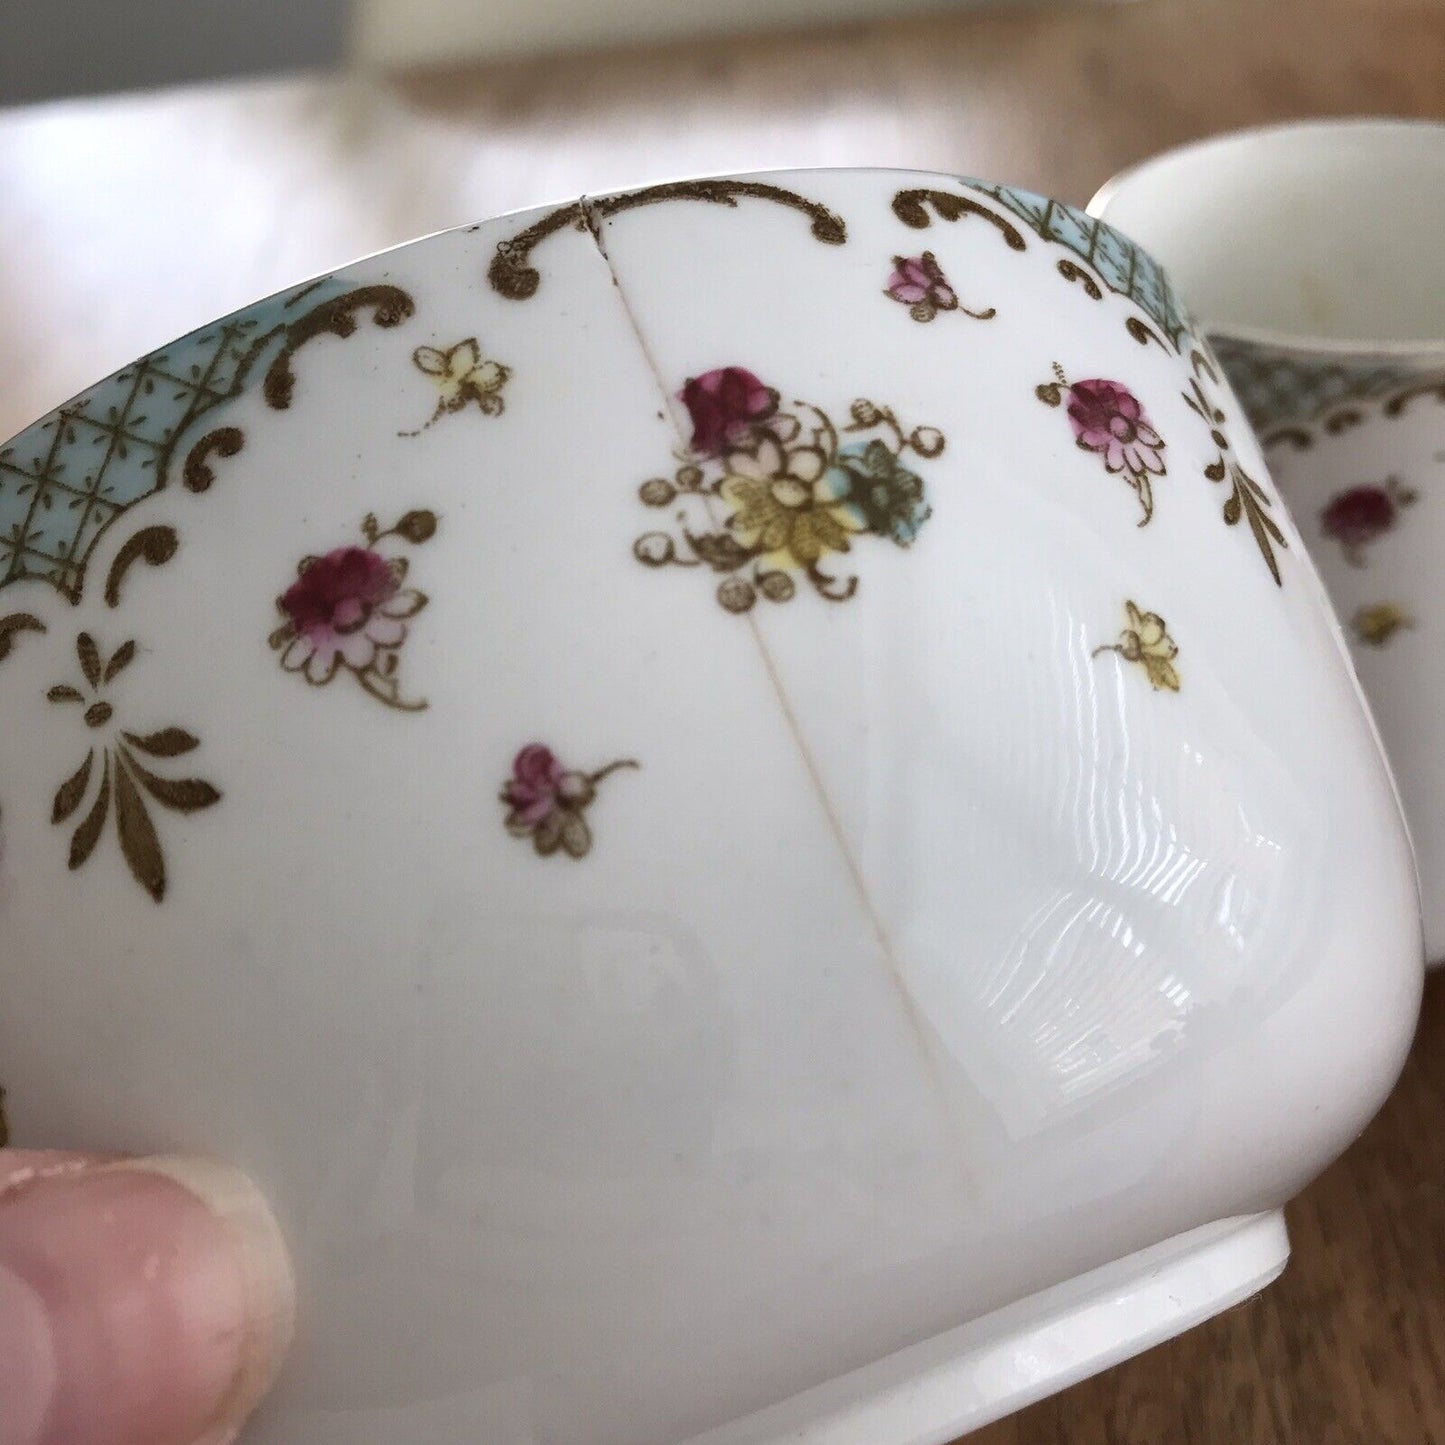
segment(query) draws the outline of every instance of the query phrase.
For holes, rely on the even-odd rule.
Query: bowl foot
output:
[[[1113,1262],[693,1440],[688,1445],[902,1445],[942,1445],[1156,1345],[1252,1296],[1279,1276],[1290,1252],[1283,1212],[1273,1211],[1214,1222]]]

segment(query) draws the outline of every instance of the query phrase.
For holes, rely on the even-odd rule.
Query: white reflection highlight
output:
[[[1194,1039],[1191,1016],[1273,988],[1295,952],[1286,942],[1298,918],[1309,916],[1312,873],[1297,861],[1317,846],[1313,822],[1270,744],[1252,734],[1210,674],[1207,657],[1195,656],[1183,694],[1153,692],[1138,668],[1112,653],[1094,654],[1102,623],[1047,589],[1031,597],[1010,597],[1016,629],[1043,639],[1018,670],[971,670],[967,731],[913,749],[932,758],[928,789],[901,771],[885,783],[892,796],[909,800],[888,825],[887,870],[894,914],[906,918],[899,949],[909,994],[949,1058],[973,1081],[1013,1137],[1026,1136],[1146,1075]]]

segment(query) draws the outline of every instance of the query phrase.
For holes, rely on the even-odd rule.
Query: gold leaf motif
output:
[[[76,772],[59,787],[53,800],[52,823],[57,824],[69,818],[79,806],[88,788],[93,767],[94,753],[92,749]]]
[[[566,852],[573,858],[585,857],[591,846],[591,834],[587,822],[580,812],[569,811],[564,815],[561,832],[561,843]]]
[[[136,654],[136,643],[132,640],[128,640],[119,647],[106,667],[103,676],[103,683],[109,683],[133,660]]]
[[[160,777],[143,768],[127,749],[122,748],[121,753],[126,765],[125,771],[132,773],[157,802],[174,811],[187,813],[211,806],[220,800],[221,793],[206,781],[194,778],[168,779]]]
[[[81,807],[88,790],[97,752],[103,756],[101,784],[93,804],[70,839],[69,866],[73,871],[83,865],[95,850],[114,800],[119,846],[130,872],[156,902],[162,901],[167,883],[163,851],[144,794],[170,810],[186,814],[214,805],[222,795],[213,785],[199,778],[163,778],[140,765],[131,748],[155,758],[169,758],[187,754],[199,746],[199,739],[183,728],[170,725],[145,734],[131,731],[107,732],[108,743],[90,747],[80,767],[59,787],[52,802],[52,822],[59,825]],[[99,694],[138,655],[134,640],[125,642],[102,670],[100,649],[90,635],[83,632],[76,641],[81,667],[95,696],[80,716],[85,727],[94,733],[112,728],[116,708]],[[87,703],[84,693],[67,683],[52,687],[47,695],[53,703]]]
[[[428,541],[436,533],[437,521],[435,513],[425,509],[417,509],[406,512],[393,529],[396,534],[412,544],[419,544]],[[400,559],[404,568],[406,559]]]
[[[108,813],[111,787],[111,771],[110,758],[107,752],[104,761],[102,779],[99,793],[90,811],[72,836],[69,854],[69,866],[71,870],[77,869],[89,858],[99,838]]]
[[[163,898],[166,884],[165,867],[158,837],[143,798],[125,765],[116,767],[116,808],[118,835],[123,855],[133,875],[158,904]]]
[[[99,685],[102,671],[99,653],[96,643],[89,633],[81,632],[77,639],[77,654],[84,676],[93,689]]]
[[[167,758],[177,756],[195,749],[199,744],[199,740],[180,727],[169,727],[144,736],[129,732],[123,734],[127,742],[139,750],[153,757]]]

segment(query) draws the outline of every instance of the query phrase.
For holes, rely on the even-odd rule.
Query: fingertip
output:
[[[295,1327],[295,1279],[281,1227],[260,1188],[244,1173],[215,1161],[195,1156],[153,1156],[106,1165],[106,1169],[168,1179],[197,1199],[230,1238],[230,1252],[238,1278],[244,1327],[240,1335],[239,1360],[232,1387],[218,1404],[216,1425],[197,1445],[227,1445],[272,1386],[291,1346]]]
[[[0,1157],[0,1285],[9,1292],[13,1358],[8,1381],[0,1363],[0,1398],[24,1402],[0,1412],[0,1445],[217,1445],[232,1439],[274,1379],[291,1338],[295,1289],[281,1231],[260,1192],[248,1178],[227,1166],[190,1158],[113,1159],[70,1155],[8,1153]]]

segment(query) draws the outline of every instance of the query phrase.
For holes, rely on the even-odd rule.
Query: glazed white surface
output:
[[[1445,768],[1436,756],[1436,722],[1445,674],[1435,665],[1432,638],[1435,514],[1445,418],[1435,391],[1445,376],[1445,320],[1435,282],[1432,235],[1445,215],[1445,126],[1422,122],[1345,119],[1242,131],[1158,156],[1111,180],[1091,202],[1090,212],[1127,232],[1167,265],[1212,337],[1259,434],[1350,640],[1353,659],[1379,723],[1408,813],[1421,873],[1427,958],[1445,961]],[[1383,515],[1378,536],[1356,550],[1329,533],[1323,513],[1333,500],[1369,491]],[[1382,643],[1369,642],[1354,623],[1362,609],[1385,604],[1400,608],[1403,620]],[[1415,494],[1418,505],[1384,501],[1387,484]]]
[[[487,284],[490,259],[543,212],[442,235],[350,267],[336,284],[400,286],[415,302],[411,317],[298,349],[291,406],[278,412],[255,386],[202,420],[245,434],[203,494],[168,484],[102,533],[76,606],[34,578],[6,586],[0,609],[37,618],[0,665],[0,803],[3,813],[0,1069],[19,1143],[216,1152],[251,1169],[276,1201],[297,1250],[304,1325],[295,1364],[253,1433],[258,1445],[392,1445],[402,1435],[526,1445],[665,1445],[702,1435],[1199,1225],[1278,1207],[1354,1137],[1393,1082],[1413,1027],[1420,980],[1419,899],[1391,781],[1316,576],[1281,508],[1277,586],[1246,524],[1225,525],[1210,430],[1184,401],[1197,369],[1169,346],[1130,336],[1131,302],[1058,274],[1070,251],[1021,225],[1021,252],[979,214],[910,229],[890,206],[901,187],[935,188],[1007,212],[953,178],[819,171],[760,178],[845,218],[846,244],[822,244],[797,208],[755,199],[651,204],[556,232],[535,247],[536,294],[511,300]],[[840,419],[863,396],[945,436],[941,455],[912,461],[933,511],[910,548],[861,534],[834,570],[860,579],[846,603],[813,592],[729,614],[706,567],[641,566],[633,542],[674,515],[642,504],[637,487],[686,461],[686,379],[732,365]],[[184,726],[202,742],[178,767],[214,782],[221,801],[187,816],[156,812],[169,877],[158,905],[127,871],[113,827],[74,872],[52,798],[93,737],[46,689],[75,679],[79,630],[109,653],[133,636],[140,651],[112,686],[119,727]],[[412,714],[386,707],[345,673],[310,687],[266,643],[298,563],[417,508],[436,513],[436,535],[406,552],[409,585],[428,595],[397,656]],[[580,770],[636,759],[597,787],[586,857],[543,856],[506,831],[497,793],[519,748],[538,740]],[[1057,361],[1071,380],[1113,377],[1140,399],[1167,448],[1147,527],[1135,495],[1037,394]],[[468,405],[421,431],[438,395],[412,354],[471,338],[510,371],[499,416]],[[885,293],[895,257],[928,247],[968,307],[921,323]],[[1167,619],[1182,684],[1173,693],[1114,651],[1129,599]],[[129,568],[114,608],[100,584],[141,523],[175,527],[175,558]],[[1271,494],[1262,456],[1237,415],[1229,432],[1241,465]]]

